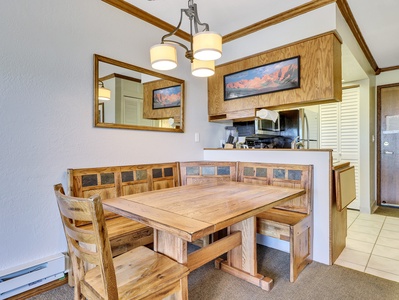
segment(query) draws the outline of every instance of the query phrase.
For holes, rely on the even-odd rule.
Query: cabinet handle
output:
[[[392,151],[384,151],[385,154],[394,154],[394,152]]]

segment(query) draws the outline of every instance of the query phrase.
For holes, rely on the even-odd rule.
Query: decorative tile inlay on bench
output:
[[[181,185],[197,184],[200,183],[222,181],[236,181],[236,162],[204,161],[194,161],[190,162],[180,162],[179,165]]]
[[[177,163],[162,163],[160,164],[154,164],[123,166],[91,168],[79,169],[68,169],[68,187],[69,195],[77,197],[86,198],[98,193],[102,199],[114,198],[114,197],[170,187],[178,185],[178,176]],[[140,245],[146,245],[153,242],[152,232],[152,228],[146,226],[112,213],[105,211],[106,220],[113,253],[114,256],[130,250]],[[87,225],[87,222],[81,222],[80,226]]]

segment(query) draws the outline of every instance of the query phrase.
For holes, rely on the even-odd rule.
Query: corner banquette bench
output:
[[[298,197],[257,215],[257,233],[290,242],[290,282],[294,282],[297,278],[299,273],[312,261],[312,243],[313,217],[312,213],[313,191],[312,187],[313,179],[313,166],[309,165],[289,165],[262,163],[239,162],[238,167],[238,181],[256,184],[263,184],[294,188],[303,188],[307,192],[302,196]]]
[[[302,188],[306,189],[306,194],[285,204],[257,216],[257,227],[258,233],[290,241],[290,281],[294,282],[298,274],[312,259],[312,166],[304,165],[233,162],[209,161],[194,161],[190,162],[179,162],[107,167],[72,169],[68,169],[68,191],[70,196],[81,197],[89,197],[97,193],[103,199],[184,185],[220,181],[241,181],[256,184],[278,185],[288,187]],[[107,228],[113,256],[119,255],[141,245],[151,246],[153,239],[153,231],[150,227],[110,212],[105,212]],[[210,240],[203,240],[201,244],[206,245]],[[83,223],[79,226],[91,226],[91,224]]]
[[[106,199],[121,196],[177,186],[179,183],[179,176],[176,162],[172,163],[150,164],[91,168],[68,169],[68,192],[70,196],[86,198],[96,194],[100,195],[101,199]],[[104,210],[109,238],[113,257],[117,256],[139,246],[150,245],[153,243],[153,229],[140,223]],[[68,280],[70,285],[74,285],[70,271]],[[86,227],[91,226],[91,224],[81,222],[79,226]]]

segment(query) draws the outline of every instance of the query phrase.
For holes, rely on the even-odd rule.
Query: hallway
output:
[[[399,282],[399,218],[394,217],[390,217],[374,214],[370,215],[361,213],[358,211],[348,209],[348,229],[346,243],[346,247],[335,262],[335,264],[363,272],[393,281]]]

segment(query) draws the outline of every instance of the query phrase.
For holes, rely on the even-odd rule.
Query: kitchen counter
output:
[[[318,262],[326,264],[333,264],[333,242],[332,188],[333,184],[332,177],[332,150],[320,149],[230,149],[208,148],[204,150],[204,160],[217,161],[235,161],[258,162],[293,164],[309,164],[313,165],[314,171],[313,185],[314,189],[313,200],[314,229],[313,236],[313,259]],[[289,243],[271,238],[258,236],[258,242],[265,245],[288,252]]]
[[[229,149],[223,148],[204,148],[204,150],[209,150],[216,151],[214,150],[223,151],[233,151],[231,150],[240,151],[304,151],[319,152],[317,151],[324,152],[332,152],[332,150],[328,149],[301,149],[281,148],[261,148],[263,149],[257,148],[239,148],[241,149],[233,148]]]

